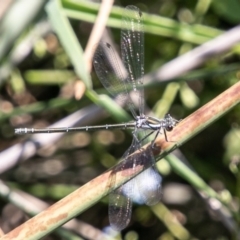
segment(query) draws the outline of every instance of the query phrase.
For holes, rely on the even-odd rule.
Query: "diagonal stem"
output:
[[[67,196],[36,216],[32,218],[12,231],[1,238],[1,240],[12,239],[38,239],[45,235],[85,210],[94,204],[114,189],[110,184],[109,186],[109,180],[112,175],[115,175],[115,183],[120,185],[144,170],[144,166],[137,165],[137,170],[130,176],[131,172],[127,169],[121,169],[121,161],[118,165],[89,182]],[[179,123],[177,127],[173,131],[168,134],[168,138],[175,141],[173,142],[166,142],[164,136],[160,136],[156,139],[154,148],[153,148],[155,157],[159,160],[165,155],[172,151],[176,146],[180,146],[220,117],[240,102],[240,81],[227,90],[211,101],[185,119]],[[150,147],[151,143],[143,147],[147,150]],[[136,152],[132,154],[140,154],[140,152]]]

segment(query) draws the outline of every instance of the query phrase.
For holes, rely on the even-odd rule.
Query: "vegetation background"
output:
[[[85,62],[83,52],[86,46],[101,3],[84,0],[41,1],[17,0],[0,1],[0,171],[1,175],[0,194],[0,226],[5,234],[13,229],[47,206],[59,200],[113,166],[131,144],[131,133],[117,130],[55,135],[42,134],[38,136],[18,136],[14,134],[14,127],[47,127],[61,119],[63,126],[101,124],[123,122],[126,118],[125,114],[116,113],[114,103],[107,104],[102,101],[102,94],[106,93],[93,71],[88,76],[89,65]],[[240,108],[237,106],[182,146],[175,154],[182,163],[194,173],[190,178],[184,169],[178,170],[167,157],[156,164],[163,178],[163,197],[162,202],[152,208],[140,205],[134,205],[132,219],[129,225],[120,235],[114,236],[108,226],[108,201],[106,197],[77,217],[76,225],[65,231],[54,231],[42,239],[97,239],[106,234],[111,238],[136,240],[149,239],[220,239],[240,239],[239,216],[240,180],[239,164],[240,158],[240,131],[239,127],[240,115]],[[119,50],[122,9],[127,5],[136,5],[146,14],[145,39],[145,73],[152,73],[171,61],[233,28],[240,22],[240,2],[236,0],[207,0],[189,1],[163,0],[143,2],[133,1],[116,1],[108,22],[108,33]],[[236,83],[240,76],[239,67],[240,49],[239,45],[233,45],[227,51],[207,56],[202,64],[186,72],[161,81],[153,78],[146,84],[145,91],[146,104],[159,118],[168,112],[178,119],[183,119]],[[201,189],[197,187],[196,179],[206,183]],[[210,197],[209,189],[215,191],[217,197]],[[178,71],[176,65],[170,72]]]

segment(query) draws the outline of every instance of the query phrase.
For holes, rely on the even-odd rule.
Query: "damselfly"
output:
[[[144,36],[142,14],[140,10],[134,6],[128,6],[124,11],[122,19],[121,42],[121,48],[122,60],[126,71],[121,71],[118,65],[116,54],[110,44],[101,42],[97,48],[94,57],[93,64],[98,77],[104,86],[113,97],[117,98],[124,103],[128,110],[130,110],[135,120],[128,123],[114,124],[110,124],[98,126],[70,127],[41,129],[29,128],[21,128],[15,129],[15,134],[42,133],[71,132],[118,128],[125,129],[129,128],[133,130],[133,140],[131,146],[125,153],[122,158],[122,167],[127,166],[127,168],[131,168],[133,173],[137,160],[140,158],[146,169],[136,177],[116,189],[109,194],[109,217],[111,226],[117,230],[122,230],[127,226],[131,218],[133,200],[150,205],[156,204],[161,199],[161,177],[155,168],[155,161],[150,147],[145,151],[139,151],[139,154],[131,155],[134,152],[141,149],[142,145],[148,142],[151,135],[154,134],[152,141],[152,146],[157,136],[163,131],[166,141],[167,139],[166,131],[171,131],[179,121],[173,118],[168,113],[163,119],[159,119],[144,115],[144,93],[143,86],[144,64]],[[129,156],[131,159],[131,166],[129,166]],[[138,99],[135,105],[133,99]]]

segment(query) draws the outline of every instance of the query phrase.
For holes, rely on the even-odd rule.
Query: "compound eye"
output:
[[[173,127],[172,126],[168,126],[167,128],[166,126],[166,131],[172,131],[173,129]]]

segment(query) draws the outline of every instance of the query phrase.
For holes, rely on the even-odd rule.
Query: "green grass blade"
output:
[[[61,5],[59,1],[51,1],[47,4],[46,8],[50,21],[52,24],[63,46],[71,60],[71,61],[78,76],[80,77],[87,87],[87,88],[91,88],[92,86],[91,82],[91,78],[87,70],[84,57],[83,51],[77,38],[64,11],[63,10]]]
[[[198,24],[191,25],[180,23],[174,20],[168,18],[162,17],[156,15],[144,13],[145,32],[157,35],[178,39],[187,42],[195,44],[201,44],[208,41],[217,36],[223,33],[223,31],[213,28]],[[89,2],[82,0],[77,1],[71,0],[64,0],[63,5],[66,15],[71,18],[77,19],[94,23],[100,4],[98,3]],[[122,13],[123,9],[119,7],[114,6],[113,8],[107,24],[110,27],[121,28],[121,21]]]

